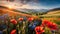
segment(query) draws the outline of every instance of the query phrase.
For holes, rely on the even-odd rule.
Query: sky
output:
[[[4,5],[9,7],[12,8],[10,7],[16,8],[20,9],[18,8],[23,9],[25,8],[26,9],[50,9],[59,8],[60,6],[60,0],[16,0],[12,2],[7,2],[5,1],[3,2],[0,0],[0,5]]]
[[[49,9],[55,8],[59,8],[60,6],[60,0],[37,0],[37,2],[34,2],[37,4],[31,3],[31,5],[35,5],[39,7],[39,6],[43,8],[43,7]]]
[[[41,5],[46,7],[49,8],[56,8],[60,7],[60,0],[39,0],[39,4],[41,4]]]

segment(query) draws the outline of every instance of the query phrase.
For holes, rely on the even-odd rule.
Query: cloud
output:
[[[31,2],[38,2],[38,0],[15,0],[17,1],[25,4]]]
[[[17,1],[13,2],[1,1],[0,0],[0,5],[3,5],[10,8],[19,9],[25,9],[23,8],[28,9],[48,9],[46,7],[42,6],[38,3],[34,2],[31,0],[27,3],[25,4],[23,4],[19,1],[18,3]],[[23,0],[21,0],[21,1],[22,1]],[[33,2],[30,2],[31,1]]]
[[[40,6],[35,6],[27,5],[23,5],[21,8],[33,9],[42,9],[46,7]]]

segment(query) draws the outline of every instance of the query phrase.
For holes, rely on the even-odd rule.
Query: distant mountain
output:
[[[36,9],[36,11],[41,12],[47,12],[49,10],[45,9]]]
[[[49,10],[45,9],[16,9],[20,11],[29,13],[30,12],[38,12],[36,13],[41,12],[47,12]]]
[[[54,11],[60,10],[60,8],[53,8],[55,9],[51,9],[47,12]]]
[[[43,12],[47,12],[49,10],[45,9],[25,9],[27,8],[21,9],[22,8],[18,9],[13,9],[21,12],[29,13],[33,13],[32,12],[36,13]],[[4,8],[8,8],[4,6],[0,6],[1,9],[1,7]]]

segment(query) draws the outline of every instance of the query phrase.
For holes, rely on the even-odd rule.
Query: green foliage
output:
[[[45,34],[51,34],[51,32],[49,28],[45,27]]]
[[[56,24],[60,25],[60,21],[58,20],[54,20],[54,21]]]

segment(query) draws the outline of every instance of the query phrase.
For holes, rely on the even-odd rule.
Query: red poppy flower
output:
[[[45,20],[42,21],[42,26],[46,26],[49,22],[50,23],[49,21]]]
[[[20,18],[17,20],[22,21],[23,21],[23,18]]]
[[[13,24],[17,24],[17,21],[15,19],[11,19],[10,22]]]
[[[33,21],[35,19],[33,18],[28,18],[28,21]]]
[[[42,26],[46,26],[52,30],[56,30],[57,29],[57,25],[56,24],[51,22],[47,20],[44,20],[42,24]]]
[[[16,30],[15,29],[11,31],[10,34],[16,34]]]
[[[52,24],[49,24],[46,26],[52,30],[56,30],[57,29],[57,25],[54,23],[50,23]]]
[[[35,30],[36,34],[42,34],[44,32],[43,27],[39,26],[35,27]]]

